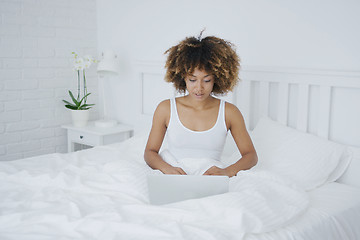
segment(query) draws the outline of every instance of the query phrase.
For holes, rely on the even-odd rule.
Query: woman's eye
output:
[[[210,82],[212,80],[204,80],[204,82]]]
[[[189,79],[190,82],[195,82],[197,80]]]

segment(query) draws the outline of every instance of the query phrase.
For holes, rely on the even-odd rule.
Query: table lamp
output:
[[[119,71],[119,63],[117,59],[117,55],[111,51],[106,51],[101,54],[102,58],[98,64],[97,71],[99,78],[99,108],[100,120],[95,121],[95,126],[104,128],[108,127],[112,127],[117,125],[117,121],[108,117],[108,114],[105,101],[105,91],[104,84],[109,78],[117,76]]]

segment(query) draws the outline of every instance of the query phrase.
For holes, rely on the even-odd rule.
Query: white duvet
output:
[[[145,163],[142,156],[146,138],[134,138],[121,144],[99,147],[70,154],[54,154],[9,162],[0,162],[0,239],[87,239],[157,239],[242,239],[248,233],[260,233],[274,230],[292,222],[307,209],[308,203],[307,194],[288,181],[265,171],[244,171],[230,179],[230,193],[199,199],[189,200],[161,206],[152,206],[148,202],[146,175],[154,172]]]

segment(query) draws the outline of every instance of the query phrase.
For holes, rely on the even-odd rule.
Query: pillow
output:
[[[325,183],[337,180],[342,175],[351,159],[351,155],[345,146],[324,139],[311,134],[305,133],[278,123],[268,118],[261,118],[252,133],[252,139],[258,155],[258,164],[252,169],[257,170],[266,170],[274,172],[293,181],[305,190],[310,190],[320,186]]]
[[[352,152],[353,156],[346,170],[337,181],[337,182],[342,183],[360,188],[360,173],[359,175],[360,169],[360,148],[356,147],[349,147],[349,150]]]

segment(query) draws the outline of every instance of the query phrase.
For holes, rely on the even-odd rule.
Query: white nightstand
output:
[[[85,145],[93,147],[96,146],[109,144],[123,141],[129,138],[133,135],[133,129],[130,125],[119,124],[115,127],[103,128],[95,126],[94,122],[88,122],[87,126],[81,127],[76,127],[70,124],[68,125],[64,125],[61,127],[67,129],[68,148],[68,152],[75,152],[75,144]]]

